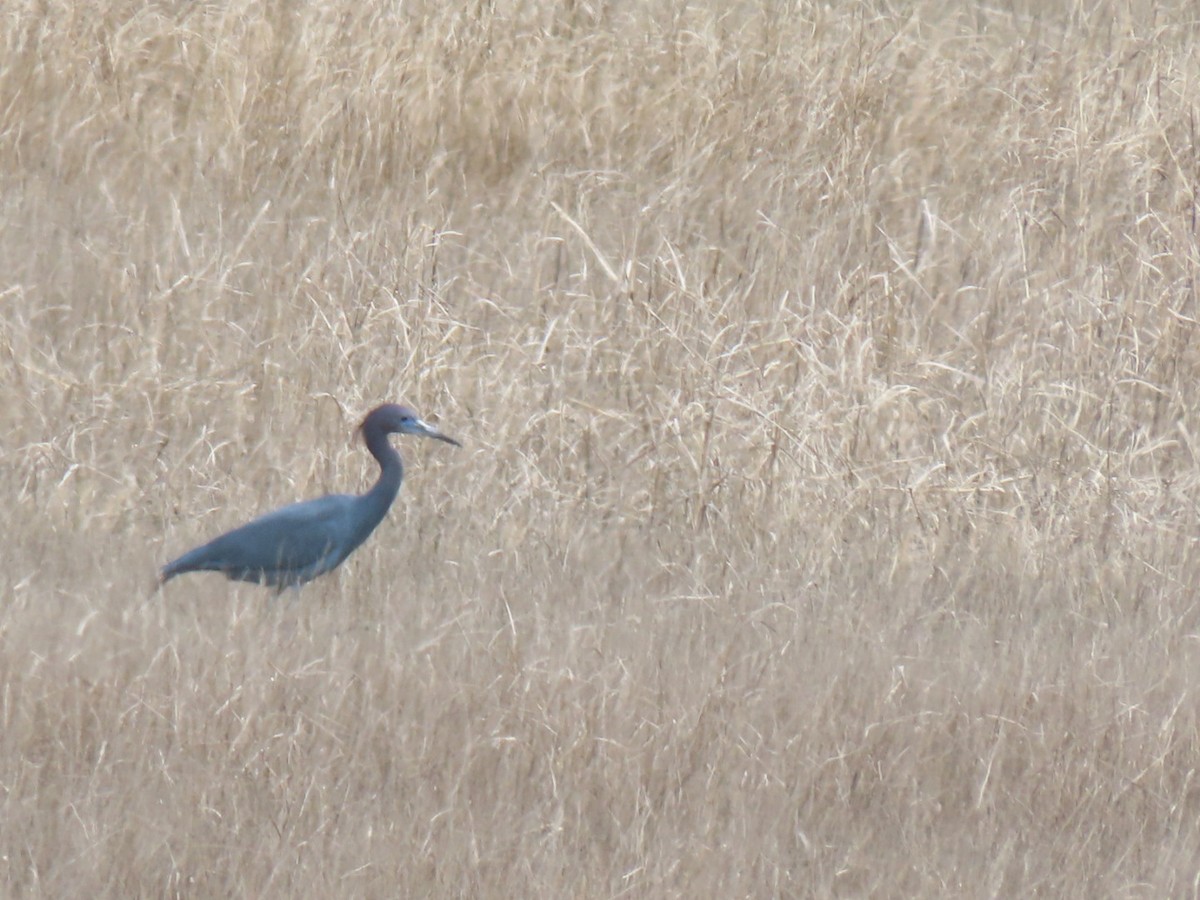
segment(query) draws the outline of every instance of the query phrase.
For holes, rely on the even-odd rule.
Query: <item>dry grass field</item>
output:
[[[726,898],[749,897],[1189,897],[1200,887],[1200,501],[1200,20],[1192,3],[1131,0],[847,0],[486,2],[0,1],[0,522],[0,897]],[[390,518],[341,570],[285,595],[193,574],[152,593],[156,566],[198,542],[285,501],[368,487],[376,471],[353,429],[381,401],[408,401],[465,447],[397,438],[409,475]]]

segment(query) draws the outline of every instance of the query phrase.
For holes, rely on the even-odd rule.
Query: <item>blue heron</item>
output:
[[[462,445],[421,420],[412,409],[396,404],[385,404],[370,411],[359,428],[367,447],[380,466],[380,475],[373,488],[361,495],[334,494],[289,505],[263,515],[180,556],[161,568],[160,584],[182,574],[197,571],[218,571],[230,579],[269,585],[280,589],[298,586],[336,568],[375,530],[397,496],[403,477],[403,461],[388,439],[389,434],[408,434],[426,436],[458,446]]]

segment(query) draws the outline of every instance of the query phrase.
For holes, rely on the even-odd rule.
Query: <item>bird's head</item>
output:
[[[365,418],[359,428],[366,436],[376,430],[387,434],[408,434],[428,437],[461,447],[458,441],[442,433],[421,419],[411,408],[396,404],[385,404],[374,409]]]

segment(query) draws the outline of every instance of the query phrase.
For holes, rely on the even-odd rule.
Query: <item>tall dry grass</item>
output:
[[[0,316],[4,600],[0,613],[0,892],[7,896],[537,897],[1190,896],[1199,884],[1200,440],[1196,192],[1200,28],[1190,4],[1137,2],[555,3],[13,2],[0,5]],[[392,516],[342,570],[289,597],[196,575],[149,596],[154,568],[173,554],[274,504],[369,484],[373,467],[351,432],[369,407],[407,399],[468,446],[405,446],[410,476]]]

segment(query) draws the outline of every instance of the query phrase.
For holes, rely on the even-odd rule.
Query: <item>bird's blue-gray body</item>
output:
[[[368,448],[380,464],[380,477],[370,491],[361,495],[334,494],[289,505],[268,513],[176,558],[161,569],[162,583],[185,572],[218,571],[233,579],[284,588],[301,585],[337,567],[371,534],[385,516],[399,490],[403,477],[403,466],[399,455],[386,439],[389,434],[418,434],[458,445],[456,441],[431,428],[406,407],[386,404],[369,413],[361,428]]]
[[[386,513],[386,506],[377,510],[363,510],[365,496],[330,495],[321,498],[297,503],[275,510],[186,553],[163,568],[162,575],[164,580],[189,571],[221,571],[231,579],[285,588],[302,584],[336,568],[366,539]]]

